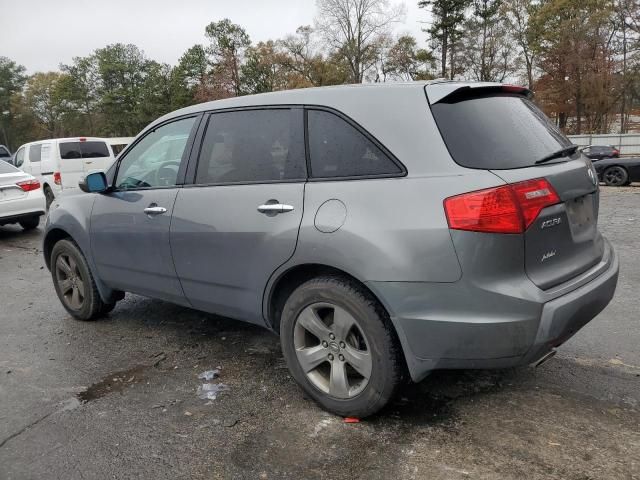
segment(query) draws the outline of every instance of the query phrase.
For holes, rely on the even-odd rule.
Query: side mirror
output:
[[[108,189],[108,185],[106,176],[104,172],[101,171],[92,172],[87,174],[85,178],[79,181],[79,187],[83,192],[90,193],[100,193],[104,192]]]

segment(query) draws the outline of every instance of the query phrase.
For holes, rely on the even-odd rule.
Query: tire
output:
[[[307,394],[323,408],[337,415],[362,418],[376,413],[392,399],[404,375],[404,365],[395,331],[385,310],[367,290],[356,282],[336,276],[323,276],[308,281],[297,288],[287,300],[283,308],[280,326],[281,343],[284,357],[294,378]]]
[[[624,186],[627,182],[629,178],[627,170],[625,168],[618,166],[611,166],[606,169],[603,174],[603,180],[607,186]]]
[[[19,221],[20,226],[26,231],[32,230],[38,227],[38,226],[40,222],[40,217],[36,215],[36,216],[29,217]]]
[[[55,198],[54,194],[49,186],[45,186],[44,189],[44,193],[46,201],[46,211],[48,211],[51,205]]]
[[[86,321],[93,320],[105,314],[108,307],[101,299],[94,280],[83,254],[73,242],[65,239],[57,242],[52,249],[50,265],[53,282],[57,294],[63,306],[71,316],[79,320]]]

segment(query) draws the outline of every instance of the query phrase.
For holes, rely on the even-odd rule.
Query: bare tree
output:
[[[529,23],[529,16],[534,4],[532,0],[505,0],[504,5],[505,18],[510,30],[512,36],[519,48],[525,64],[528,85],[529,89],[533,89],[534,83],[534,73],[535,63],[537,59],[533,47],[533,33]]]
[[[393,24],[403,20],[405,12],[404,4],[396,5],[392,4],[387,0],[317,0],[317,8],[316,27],[326,43],[327,48],[338,52],[339,56],[348,64],[351,76],[351,83],[362,83],[366,73],[377,61],[377,47],[381,36],[388,34]]]

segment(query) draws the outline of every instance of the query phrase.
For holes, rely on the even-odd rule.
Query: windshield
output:
[[[500,94],[487,96],[454,95],[431,106],[435,119],[444,140],[455,162],[464,167],[483,169],[511,169],[532,166],[537,161],[572,144],[528,98],[519,95]]]

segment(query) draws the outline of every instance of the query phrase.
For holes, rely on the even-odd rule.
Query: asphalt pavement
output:
[[[78,322],[69,317],[59,303],[41,253],[42,229],[27,233],[15,226],[0,227],[0,479],[254,479],[547,479],[640,479],[640,186],[614,189],[603,187],[599,226],[620,254],[621,271],[617,294],[607,309],[558,350],[558,355],[541,366],[495,371],[437,371],[419,385],[406,385],[395,402],[377,416],[350,424],[321,410],[295,385],[285,366],[276,336],[263,329],[159,301],[128,295],[107,318],[94,322]],[[227,386],[215,399],[201,398],[203,383]],[[219,377],[208,381],[197,375],[218,368]]]

